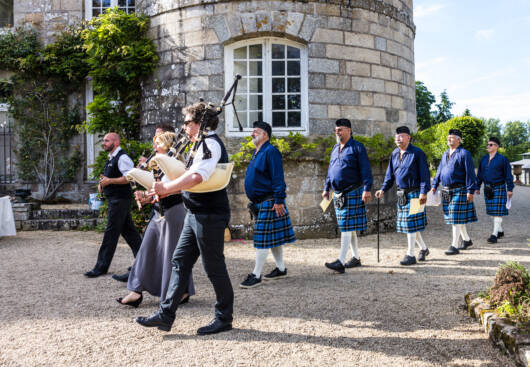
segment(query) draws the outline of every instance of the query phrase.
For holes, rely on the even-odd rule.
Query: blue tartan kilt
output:
[[[346,194],[345,203],[342,209],[338,209],[335,200],[335,194],[334,197],[334,202],[338,226],[341,232],[359,231],[367,229],[367,221],[366,208],[362,198],[363,186]]]
[[[494,195],[493,199],[489,200],[485,197],[486,211],[488,215],[493,216],[507,216],[509,213],[506,207],[507,197],[506,185],[498,185],[500,186],[493,187]]]
[[[473,202],[469,203],[467,201],[467,191],[465,187],[458,187],[460,188],[450,189],[450,193],[452,196],[450,202],[443,200],[443,204],[444,218],[447,224],[464,224],[477,221],[476,211]]]
[[[404,233],[412,233],[424,230],[427,224],[427,220],[426,211],[412,215],[409,215],[410,205],[410,200],[414,198],[419,198],[420,194],[419,190],[414,192],[408,193],[408,204],[403,206],[398,203],[397,206],[397,232]]]
[[[284,244],[293,242],[296,240],[287,208],[285,206],[286,213],[284,216],[278,217],[273,207],[274,203],[274,199],[270,199],[258,204],[256,204],[259,210],[256,220],[255,218],[253,239],[255,248],[263,249],[276,247]]]

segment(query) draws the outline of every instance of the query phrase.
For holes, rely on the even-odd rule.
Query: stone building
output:
[[[236,106],[245,131],[240,132],[231,109],[227,107],[219,131],[232,154],[243,136],[248,136],[253,120],[262,119],[271,123],[274,135],[286,135],[291,131],[310,136],[332,135],[335,120],[342,117],[352,120],[354,134],[372,135],[380,132],[389,136],[398,125],[407,125],[416,130],[414,62],[414,45],[415,27],[413,23],[412,0],[251,0],[16,0],[12,6],[15,26],[28,22],[37,26],[46,40],[61,26],[96,16],[106,8],[116,6],[128,11],[145,12],[151,19],[149,34],[158,48],[160,62],[154,74],[144,85],[142,107],[143,134],[150,135],[156,122],[182,123],[181,109],[186,105],[198,101],[201,96],[217,105],[237,73],[243,76],[238,89]],[[321,167],[299,187],[293,188],[300,197],[290,204],[298,203],[293,222],[305,225],[318,214],[314,205],[321,187],[321,179],[327,167]],[[87,136],[85,141],[87,166],[93,162],[98,145],[93,136]],[[235,178],[232,188],[235,202],[242,206],[240,185]],[[242,222],[245,213],[234,211],[236,221]],[[89,84],[86,93],[87,103],[92,98]],[[4,7],[10,0],[0,0],[0,7]]]

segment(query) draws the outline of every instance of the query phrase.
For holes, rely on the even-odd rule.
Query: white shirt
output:
[[[118,168],[124,177],[131,169],[135,168],[134,167],[134,163],[128,155],[124,154],[122,155],[121,155],[118,161]],[[114,152],[109,154],[109,161],[113,158],[118,154],[121,149],[121,147],[116,147],[118,148],[114,150]]]
[[[217,164],[221,157],[221,147],[219,143],[214,139],[204,139],[203,143],[199,148],[194,158],[193,163],[189,170],[190,173],[196,173],[201,175],[203,182],[207,181],[214,172]],[[206,144],[212,154],[210,159],[203,160],[203,144]],[[215,134],[216,133],[212,131],[208,133],[208,136]]]

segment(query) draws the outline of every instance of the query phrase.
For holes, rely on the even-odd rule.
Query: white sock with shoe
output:
[[[421,235],[421,232],[416,232],[416,241],[418,244],[421,250],[427,250],[427,247]]]
[[[271,251],[275,260],[276,266],[281,272],[285,272],[285,265],[283,259],[283,246],[276,246],[278,247],[271,248]]]
[[[252,273],[259,279],[261,276],[262,270],[268,254],[268,249],[256,249],[256,260],[255,267]]]
[[[338,260],[344,265],[345,264],[346,260],[347,253],[349,248],[352,247],[352,232],[341,232],[341,249]]]
[[[453,235],[452,240],[452,247],[458,248],[458,243],[461,231],[461,226],[457,224],[453,224],[452,227],[452,231]]]
[[[493,217],[494,221],[494,224],[493,235],[498,236],[499,231],[500,232],[503,232],[502,225],[502,217]]]
[[[470,241],[470,235],[469,237],[466,227],[465,223],[460,225],[461,229],[461,234],[464,241]]]
[[[407,255],[411,257],[414,257],[414,250],[416,238],[416,233],[407,233],[408,248]]]

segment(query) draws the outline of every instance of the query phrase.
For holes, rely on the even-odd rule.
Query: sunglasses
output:
[[[487,146],[496,146],[497,144],[492,143],[488,143]]]

